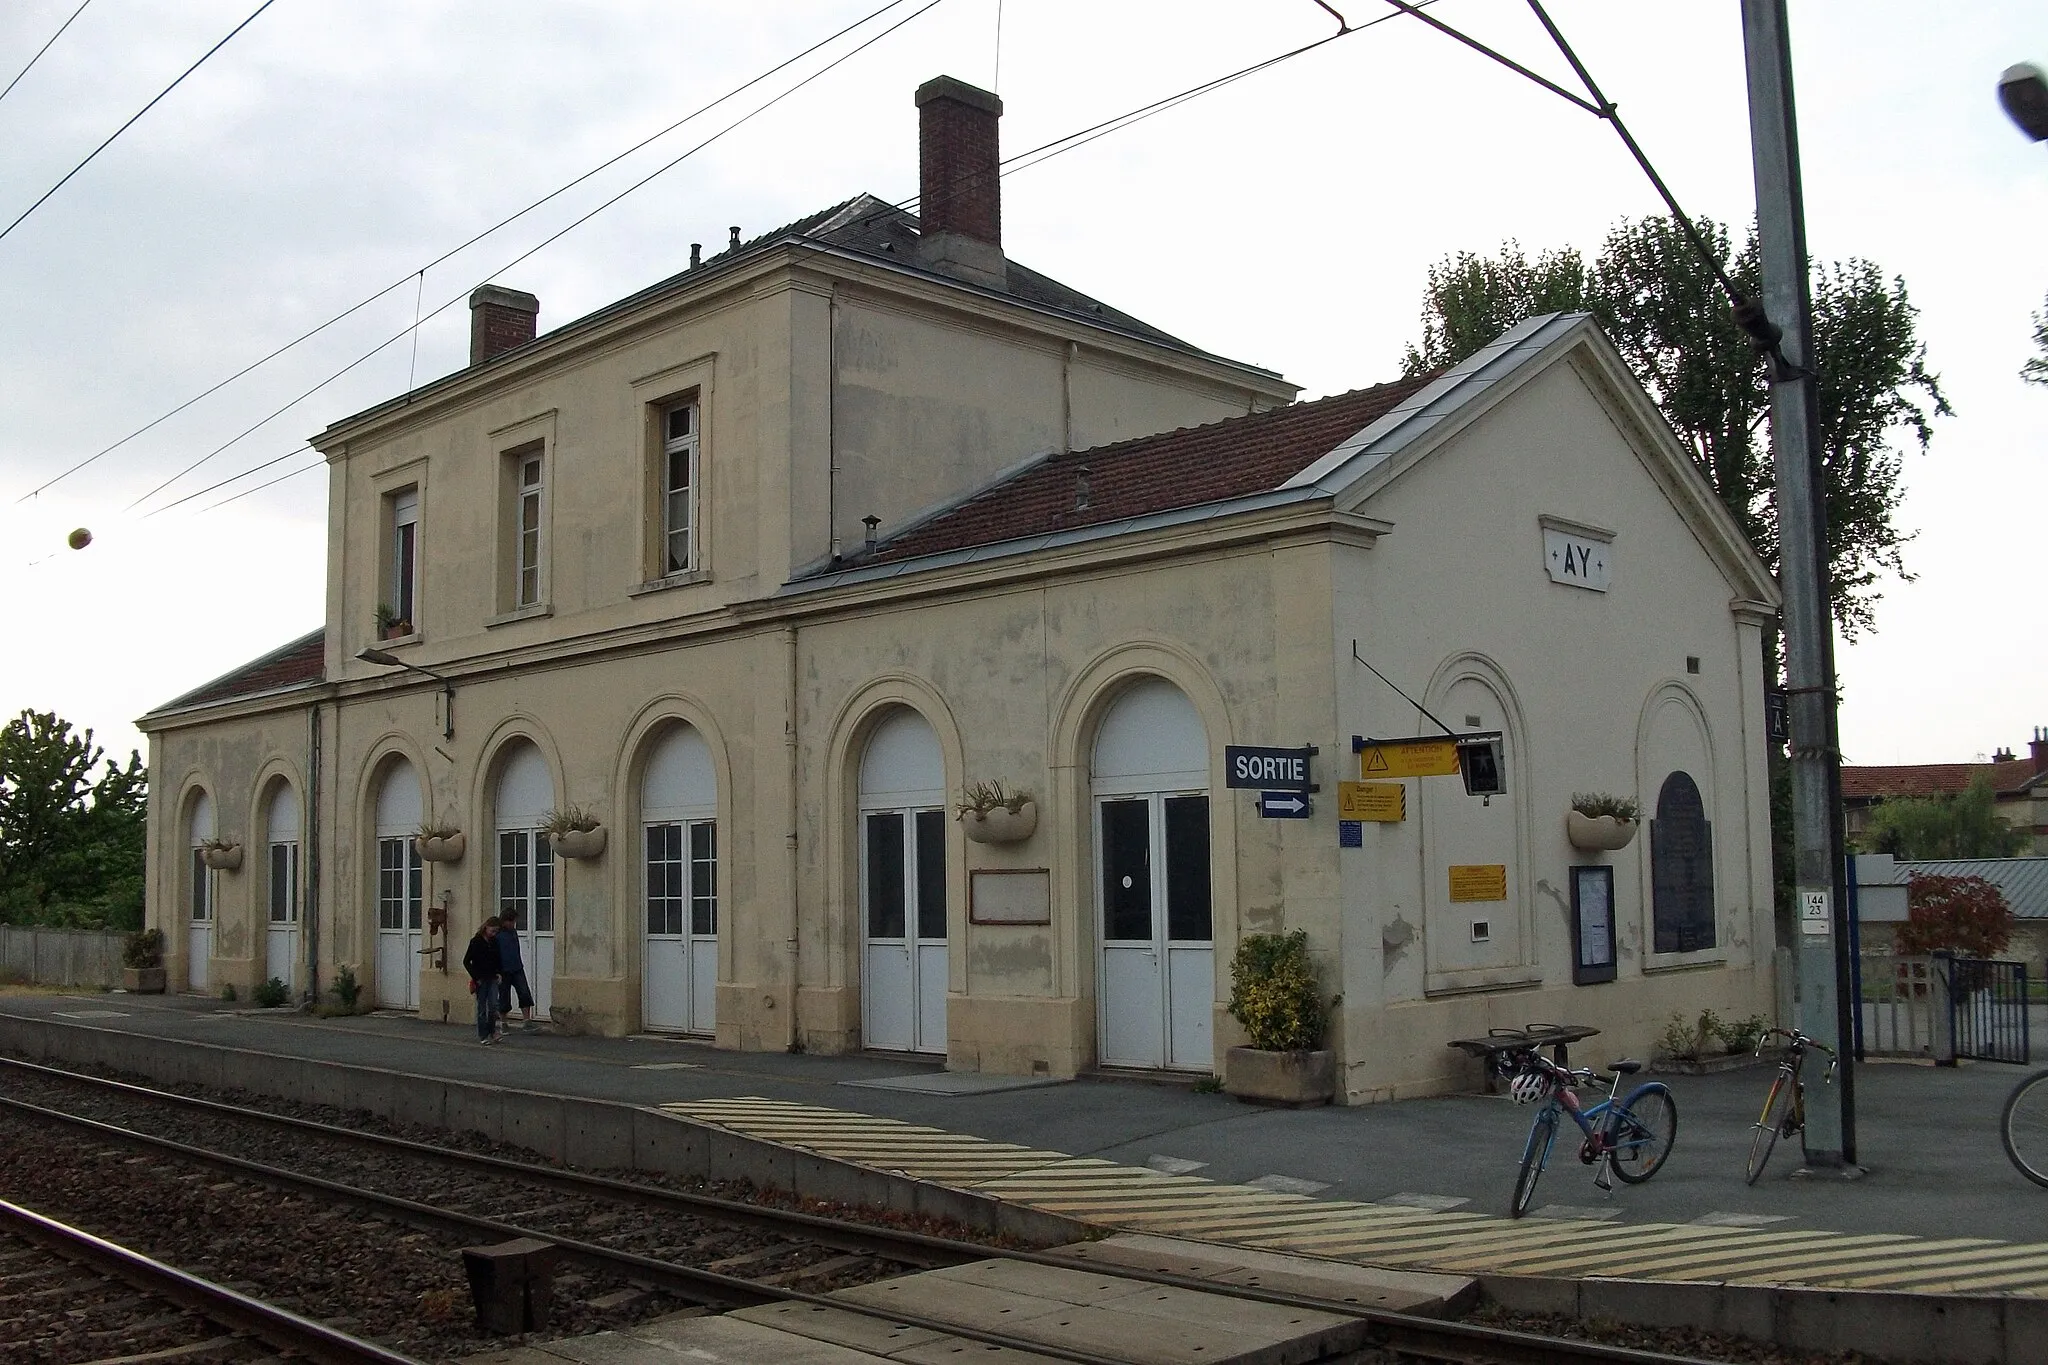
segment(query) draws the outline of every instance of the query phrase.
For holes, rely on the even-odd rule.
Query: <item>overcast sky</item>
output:
[[[0,653],[0,714],[53,709],[125,755],[145,710],[322,623],[326,479],[308,472],[212,511],[214,501],[317,461],[307,454],[151,517],[170,500],[292,451],[329,422],[465,363],[467,307],[412,321],[488,279],[538,294],[549,329],[678,270],[694,240],[714,251],[863,190],[894,200],[916,193],[914,86],[937,73],[1000,89],[1005,153],[1015,153],[1333,31],[1312,0],[946,0],[518,265],[509,261],[923,0],[911,3],[420,276],[421,268],[472,234],[873,9],[883,0],[685,3],[513,0],[279,0],[0,244],[0,600],[13,604]],[[1573,245],[1592,253],[1615,220],[1661,207],[1608,128],[1408,18],[1366,30],[1005,180],[1005,245],[1009,255],[1210,350],[1279,370],[1316,396],[1392,378],[1417,322],[1426,268],[1452,250]],[[1968,761],[2047,726],[2048,391],[2016,379],[2048,281],[2048,153],[2006,123],[1993,94],[2004,66],[2048,57],[2048,6],[1978,0],[1954,9],[1900,0],[1795,0],[1792,21],[1811,249],[1818,260],[1861,256],[1906,279],[1934,368],[1958,410],[1905,465],[1908,582],[1886,584],[1875,635],[1840,651],[1845,755],[1853,763]],[[1551,11],[1690,212],[1741,225],[1754,213],[1736,1],[1552,0]],[[0,105],[1,227],[253,10],[258,0],[95,0]],[[1441,0],[1435,11],[1567,84],[1571,76],[1524,5],[1502,0]],[[27,501],[21,496],[333,314],[396,284],[352,318]],[[0,85],[24,67],[78,0],[11,0],[0,7]],[[258,429],[130,511],[151,489],[267,417]],[[1385,12],[1366,0],[1336,0],[1355,25]],[[339,379],[295,400],[390,337],[404,335]],[[74,553],[64,535],[82,525],[96,538]]]

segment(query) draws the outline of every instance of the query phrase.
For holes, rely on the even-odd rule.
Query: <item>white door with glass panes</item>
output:
[[[946,844],[947,826],[944,763],[936,736],[923,717],[907,709],[896,712],[876,731],[863,756],[859,791],[863,1041],[868,1048],[943,1054],[946,1050],[946,997],[949,979]]]
[[[496,878],[498,914],[516,912],[522,964],[540,1017],[549,1013],[556,930],[556,866],[550,838],[539,828],[547,812],[555,808],[553,782],[544,758],[534,744],[521,742],[510,752],[498,778],[496,808],[497,840]]]
[[[422,959],[424,869],[417,852],[415,837],[422,823],[422,799],[417,774],[409,762],[395,759],[386,767],[378,793],[375,820],[375,889],[377,933],[374,992],[377,1005],[387,1008],[418,1009]]]
[[[214,807],[210,795],[202,792],[193,801],[188,824],[187,887],[187,989],[196,992],[208,990],[210,980],[210,960],[213,951],[215,873],[205,865],[202,845],[216,835]]]
[[[1098,927],[1098,1060],[1104,1065],[1208,1071],[1213,1066],[1213,1004],[1216,996],[1210,872],[1209,745],[1200,717],[1184,693],[1162,680],[1134,685],[1114,702],[1098,732],[1091,763]]]
[[[657,739],[643,773],[641,800],[643,878],[645,911],[642,968],[644,1028],[657,1031],[702,1034],[714,1033],[718,960],[718,841],[715,774],[710,749],[697,729],[677,724]]]
[[[267,911],[264,978],[275,979],[294,991],[297,985],[300,889],[300,808],[297,793],[287,783],[276,786],[268,804],[266,861]]]

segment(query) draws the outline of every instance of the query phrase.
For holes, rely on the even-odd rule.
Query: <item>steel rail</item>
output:
[[[1368,1308],[1353,1301],[1227,1283],[1027,1249],[1001,1248],[760,1206],[454,1150],[165,1091],[1,1056],[0,1065],[161,1102],[412,1154],[447,1164],[479,1168],[553,1187],[643,1204],[668,1204],[697,1214],[810,1237],[824,1244],[916,1263],[927,1257],[947,1265],[990,1259],[1013,1260],[1364,1320],[1374,1325],[1374,1346],[1418,1355],[1502,1365],[1710,1365],[1700,1359]],[[384,1203],[453,1230],[549,1240],[582,1260],[628,1262],[633,1273],[646,1277],[673,1270],[690,1276],[673,1291],[703,1303],[702,1291],[729,1288],[754,1295],[744,1303],[805,1302],[1080,1362],[1098,1359],[1039,1343],[863,1307],[850,1301],[778,1288],[651,1259],[350,1187],[12,1100],[0,1099],[0,1105],[23,1108],[100,1131],[108,1137],[163,1146],[182,1155],[285,1183],[323,1187],[338,1197]]]
[[[74,1263],[81,1264],[153,1296],[182,1306],[217,1324],[250,1335],[266,1345],[323,1365],[420,1365],[414,1359],[152,1259],[140,1253],[5,1200],[0,1200],[0,1225]]]

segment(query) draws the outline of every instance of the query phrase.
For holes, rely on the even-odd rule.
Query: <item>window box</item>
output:
[[[1567,837],[1572,846],[1583,851],[1618,851],[1628,846],[1636,834],[1638,822],[1634,820],[1624,820],[1611,815],[1586,816],[1575,809],[1567,812],[1566,829]]]
[[[965,837],[970,841],[983,844],[1002,844],[1020,842],[1029,838],[1035,831],[1038,818],[1038,809],[1034,801],[1027,800],[1014,812],[1003,805],[984,811],[971,810],[963,812],[960,818]]]
[[[466,851],[466,834],[457,831],[433,835],[423,834],[415,838],[416,850],[421,861],[439,863],[452,863],[460,861]]]
[[[594,859],[604,852],[607,841],[607,830],[601,825],[589,830],[570,830],[554,836],[553,843],[554,851],[561,857],[580,860]]]
[[[244,851],[239,844],[223,840],[211,840],[200,845],[199,850],[204,866],[212,870],[235,871],[242,866]]]

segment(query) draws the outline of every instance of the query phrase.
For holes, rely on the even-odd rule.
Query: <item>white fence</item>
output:
[[[119,932],[68,930],[41,927],[0,925],[0,974],[10,980],[48,986],[111,988],[121,985],[122,955],[126,935]]]

